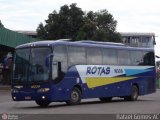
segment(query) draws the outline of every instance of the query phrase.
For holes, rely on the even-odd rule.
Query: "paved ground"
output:
[[[80,105],[72,106],[67,106],[64,102],[60,103],[58,102],[50,104],[51,105],[47,108],[41,108],[33,101],[30,102],[26,101],[19,102],[15,102],[11,100],[10,92],[8,91],[0,91],[0,113],[4,113],[27,114],[80,114],[78,113],[87,114],[104,114],[123,113],[160,113],[160,89],[157,89],[157,92],[153,94],[143,96],[139,97],[138,101],[132,102],[123,101],[123,99],[115,98],[112,102],[108,103],[102,103],[98,100],[100,99],[91,99],[83,100],[81,104]]]
[[[72,106],[67,106],[64,102],[60,103],[59,102],[50,104],[51,105],[47,108],[40,108],[34,101],[30,102],[25,101],[19,102],[15,102],[11,100],[11,96],[9,91],[5,90],[0,90],[0,114],[4,113],[11,114],[19,114],[19,117],[25,120],[33,118],[38,119],[36,114],[41,115],[42,115],[40,118],[43,118],[44,113],[45,114],[51,115],[56,114],[54,116],[55,120],[57,117],[61,117],[65,119],[65,120],[69,120],[78,117],[73,115],[79,114],[78,115],[82,114],[87,114],[86,118],[85,115],[82,117],[87,120],[88,120],[88,114],[92,114],[91,119],[97,119],[99,118],[95,116],[100,116],[97,114],[105,114],[104,119],[106,119],[106,114],[115,114],[115,116],[108,116],[110,117],[109,119],[111,120],[111,118],[116,118],[116,115],[121,114],[160,114],[160,89],[157,89],[157,92],[153,94],[143,96],[139,97],[138,101],[132,102],[123,101],[123,99],[115,98],[112,102],[108,103],[102,103],[97,99],[91,99],[83,100],[81,104],[80,105]],[[73,114],[70,116],[62,115],[57,116],[57,114]],[[78,116],[79,120],[81,117],[83,116],[79,117]],[[48,117],[50,116],[45,116]]]

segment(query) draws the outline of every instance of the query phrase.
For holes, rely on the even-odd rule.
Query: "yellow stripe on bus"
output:
[[[112,78],[108,77],[110,78],[102,77],[86,77],[85,80],[89,88],[92,88],[104,85],[116,83],[129,80],[136,78],[137,77],[110,77]]]

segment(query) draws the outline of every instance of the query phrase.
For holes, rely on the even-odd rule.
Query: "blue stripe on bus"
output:
[[[147,72],[152,71],[152,69],[125,69],[126,75],[126,76],[130,76],[139,74]]]

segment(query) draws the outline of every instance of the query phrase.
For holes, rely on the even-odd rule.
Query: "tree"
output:
[[[80,27],[79,31],[75,40],[83,40],[81,39],[85,40],[89,40],[87,39],[93,40],[95,36],[96,32],[96,23],[92,21],[91,20],[86,18],[84,21],[84,24]]]
[[[112,40],[114,42],[119,42],[120,38],[120,34],[116,32],[117,21],[116,20],[115,21],[113,17],[110,13],[109,14],[107,10],[101,10],[100,12],[96,12],[95,14],[96,18],[95,18],[97,23],[97,27],[99,31],[100,34],[106,34],[101,36],[104,36],[104,40],[107,41]]]
[[[81,8],[76,7],[76,4],[71,4],[70,6],[66,5],[62,6],[58,14],[57,11],[53,11],[50,15],[49,13],[48,19],[45,21],[47,25],[43,26],[40,24],[37,29],[38,36],[41,38],[43,35],[43,34],[47,35],[46,38],[47,39],[53,39],[68,38],[74,39],[76,37],[80,27],[82,26],[83,22],[83,16],[84,14]]]
[[[39,38],[46,39],[52,39],[52,40],[64,38],[70,38],[74,41],[81,40],[86,40],[91,39],[89,40],[104,41],[109,41],[120,42],[120,34],[116,32],[117,21],[115,20],[114,19],[112,15],[106,10],[102,10],[97,12],[90,11],[85,13],[80,9],[82,8],[78,8],[74,2],[73,4],[69,5],[65,5],[61,7],[59,12],[55,11],[48,15],[48,19],[45,21],[46,23],[44,26],[41,22],[39,25],[37,29],[37,31]]]
[[[5,26],[1,23],[1,19],[0,21],[0,27],[4,27]]]
[[[116,29],[117,21],[115,21],[113,17],[110,13],[109,14],[107,10],[102,10],[98,12],[89,11],[86,15],[85,18],[86,20],[84,21],[90,21],[90,24],[89,22],[85,22],[83,26],[79,29],[81,30],[78,35],[77,40],[84,39],[90,39],[98,41],[105,41],[120,42],[120,38],[121,38],[120,34],[116,32]],[[82,33],[85,33],[85,36],[81,35],[83,36],[79,37]],[[91,32],[92,34],[92,35],[90,34]],[[92,25],[92,29],[91,27]]]
[[[47,33],[44,27],[43,23],[40,23],[37,29],[38,33],[40,39],[45,39],[47,37]]]

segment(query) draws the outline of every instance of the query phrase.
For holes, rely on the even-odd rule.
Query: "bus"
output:
[[[106,102],[111,101],[113,97],[117,97],[124,98],[124,100],[135,101],[137,100],[138,96],[152,93],[156,92],[156,78],[155,59],[154,48],[146,48],[130,47],[120,43],[101,42],[91,41],[84,41],[84,40],[75,42],[62,40],[58,40],[56,41],[41,41],[30,43],[24,44],[16,47],[15,52],[13,70],[13,74],[11,90],[12,98],[15,101],[35,101],[38,105],[42,107],[46,107],[52,102],[65,102],[70,105],[75,105],[80,103],[81,99],[94,98],[99,98],[102,102]]]

